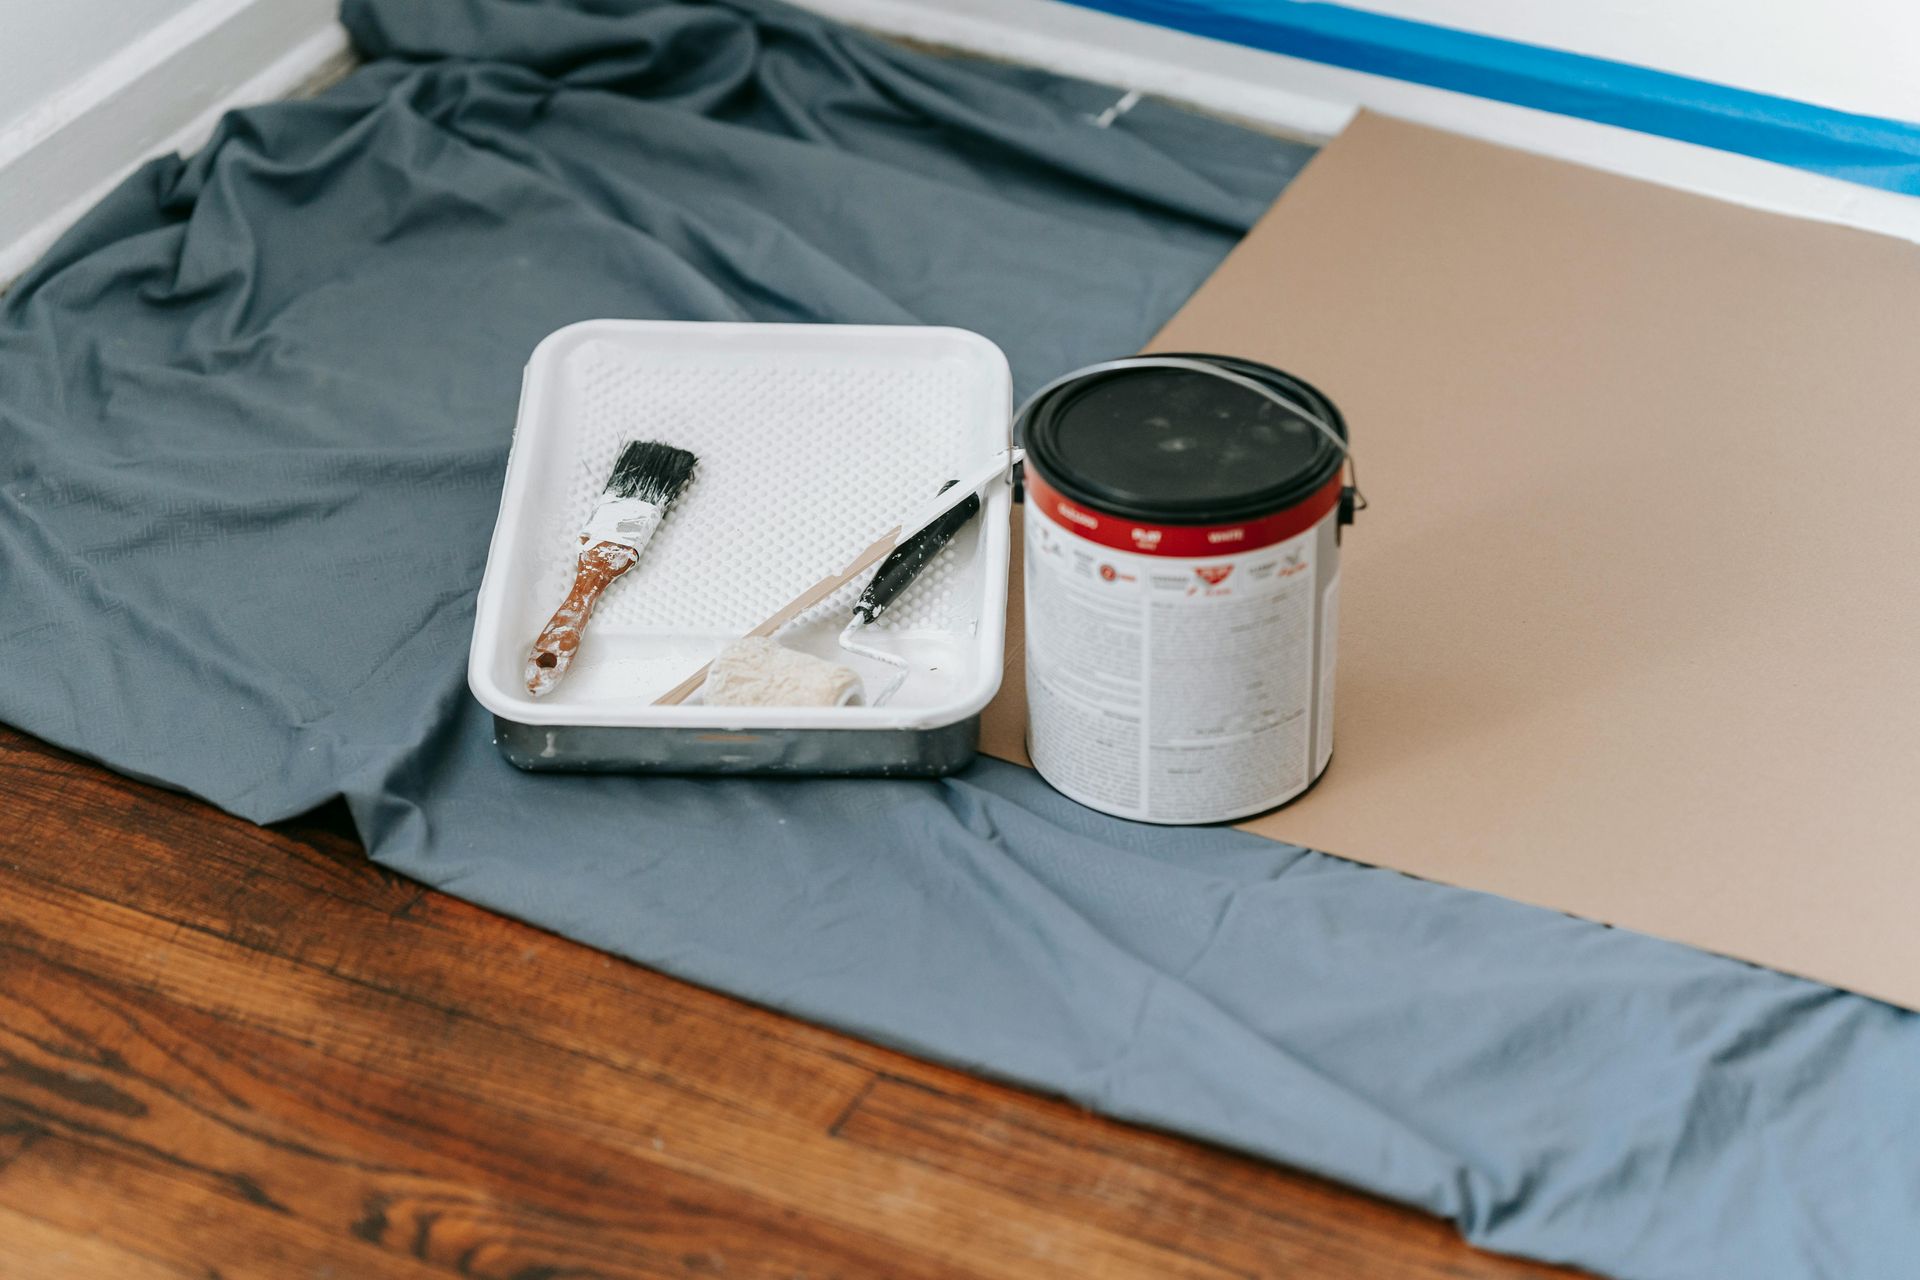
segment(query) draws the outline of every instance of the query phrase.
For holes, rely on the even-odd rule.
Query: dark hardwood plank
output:
[[[0,1201],[179,1264],[238,1274],[307,1274],[332,1263],[357,1276],[522,1275],[561,1265],[603,1276],[680,1276],[696,1270],[716,1239],[738,1253],[726,1270],[736,1275],[868,1274],[897,1260],[870,1241],[823,1239],[778,1209],[601,1142],[562,1139],[537,1121],[408,1076],[343,1062],[283,1035],[266,1033],[154,995],[144,983],[102,979],[45,957],[56,946],[29,936],[20,947],[1,946],[0,1116],[38,1130],[31,1149],[0,1182]],[[141,1220],[126,1222],[118,1207],[142,1205]],[[828,1271],[818,1258],[862,1264]],[[935,1274],[899,1260],[901,1274]]]
[[[446,897],[374,868],[347,836],[338,810],[264,831],[0,729],[0,1274],[36,1277],[290,1276],[499,1278],[1152,1276],[1537,1277],[1564,1273],[1473,1252],[1440,1223],[1306,1177],[941,1069],[663,977]]]

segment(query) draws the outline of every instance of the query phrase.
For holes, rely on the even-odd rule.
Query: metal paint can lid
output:
[[[1315,495],[1341,470],[1347,451],[1327,431],[1246,386],[1199,370],[1117,362],[1062,381],[1039,395],[1022,416],[1028,464],[1064,495],[1099,511],[1140,520],[1179,523],[1209,523],[1244,520],[1281,511]],[[1182,354],[1175,358],[1204,362],[1263,385],[1314,413],[1344,442],[1347,428],[1334,405],[1312,385],[1264,364],[1227,356]]]

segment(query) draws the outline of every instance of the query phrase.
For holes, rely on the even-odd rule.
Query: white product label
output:
[[[1338,614],[1340,575],[1335,570],[1322,592],[1320,603],[1319,678],[1318,701],[1315,713],[1317,727],[1314,770],[1315,777],[1325,769],[1332,753],[1335,672],[1337,664]]]
[[[1049,782],[1071,798],[1124,817],[1172,823],[1218,821],[1259,813],[1304,791],[1312,777],[1310,731],[1314,701],[1330,699],[1330,684],[1314,680],[1316,530],[1256,551],[1194,559],[1130,554],[1083,539],[1030,502],[1027,512],[1026,613],[1031,755]]]

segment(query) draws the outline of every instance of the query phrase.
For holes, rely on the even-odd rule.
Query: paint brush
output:
[[[669,508],[690,479],[697,462],[695,454],[671,445],[650,441],[629,441],[622,447],[600,497],[581,532],[576,571],[571,590],[534,643],[525,668],[526,687],[536,698],[552,691],[567,672],[580,646],[583,632],[603,591],[637,562]]]

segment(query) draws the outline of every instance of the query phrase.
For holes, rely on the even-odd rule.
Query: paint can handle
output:
[[[1357,463],[1348,441],[1316,412],[1258,381],[1203,359],[1182,356],[1140,355],[1099,362],[1085,366],[1055,378],[1027,397],[1013,416],[1013,433],[1016,440],[1023,438],[1023,425],[1031,410],[1044,397],[1060,387],[1092,375],[1135,368],[1170,368],[1202,373],[1234,384],[1261,396],[1302,419],[1334,443],[1344,457],[1351,481],[1342,490],[1340,524],[1352,524],[1355,513],[1367,509],[1368,503],[1359,486]]]

